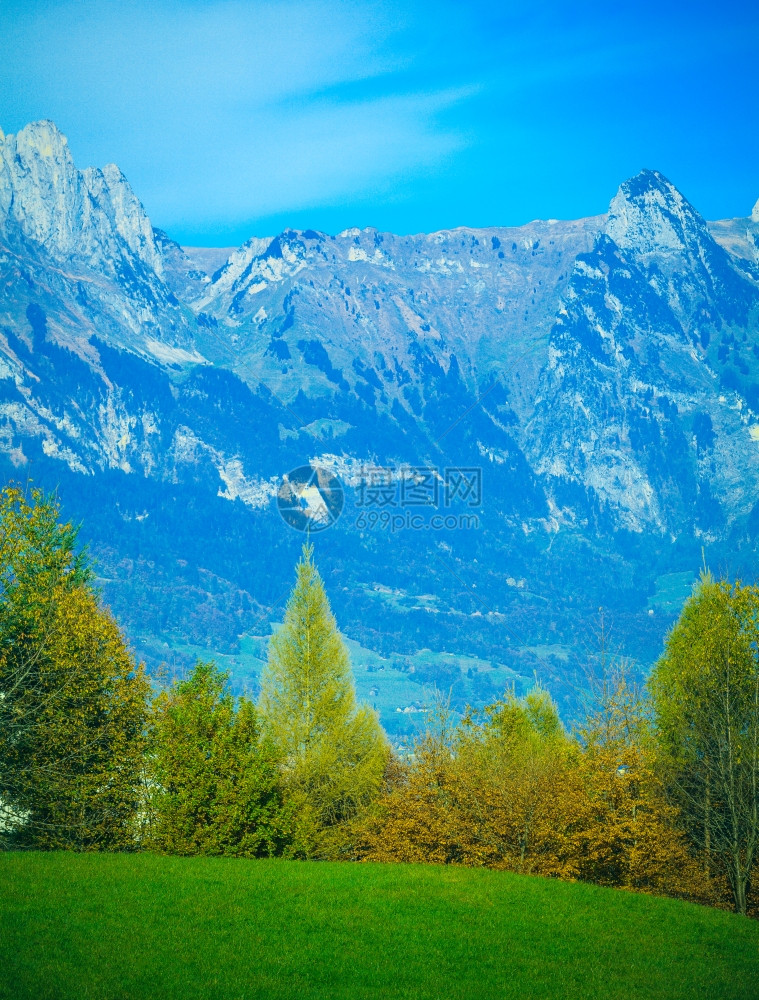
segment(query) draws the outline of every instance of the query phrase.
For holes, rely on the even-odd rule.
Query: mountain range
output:
[[[604,215],[577,221],[540,220],[515,228],[460,229],[406,236],[354,228],[338,234],[291,230],[224,249],[183,247],[154,227],[119,167],[77,169],[65,138],[52,122],[38,122],[0,140],[0,458],[4,477],[56,489],[96,561],[103,594],[150,668],[182,669],[195,655],[214,655],[230,668],[237,685],[254,689],[268,634],[281,616],[303,537],[279,514],[283,476],[307,466],[342,490],[344,507],[333,525],[310,535],[340,627],[351,643],[359,693],[374,700],[389,731],[402,736],[429,701],[431,687],[449,692],[455,706],[482,704],[511,682],[520,689],[539,679],[570,716],[598,651],[600,618],[613,646],[646,673],[702,564],[753,580],[759,534],[759,201],[747,218],[707,222],[667,178],[649,169],[622,183]]]

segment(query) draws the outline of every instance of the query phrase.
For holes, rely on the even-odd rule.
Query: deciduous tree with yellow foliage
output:
[[[573,761],[577,751],[561,725],[554,703],[538,688],[522,699],[510,694],[475,715],[470,713],[446,740],[433,730],[419,743],[396,784],[388,790],[365,828],[362,855],[371,860],[428,861],[474,865],[571,878],[577,871],[576,828],[582,820],[582,788]]]
[[[512,693],[476,714],[470,712],[445,740],[433,729],[419,742],[412,757],[396,769],[394,779],[364,823],[356,854],[368,860],[467,864],[676,895],[699,896],[700,879],[677,824],[677,810],[667,802],[663,783],[656,773],[654,752],[643,704],[621,681],[613,685],[604,700],[590,713],[577,738],[566,733],[552,699],[539,687],[520,699]]]
[[[678,824],[679,811],[668,799],[661,776],[648,701],[628,681],[623,665],[610,671],[600,679],[595,700],[578,730],[581,752],[577,758],[577,766],[584,792],[584,818],[578,844],[578,876],[583,880],[605,885],[685,896],[707,900],[711,895],[710,887],[703,884]]]
[[[136,666],[111,615],[101,607],[89,586],[90,573],[84,557],[75,553],[76,530],[69,524],[60,524],[58,502],[34,489],[27,494],[10,486],[0,493],[0,802],[2,810],[2,837],[6,843],[46,848],[129,849],[137,846],[148,686],[141,669]]]

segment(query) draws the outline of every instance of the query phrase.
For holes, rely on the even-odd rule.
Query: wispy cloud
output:
[[[465,133],[437,126],[437,117],[473,94],[475,88],[460,88],[446,91],[404,94],[352,102],[320,100],[306,105],[256,109],[247,119],[248,127],[240,129],[236,123],[229,122],[225,154],[229,161],[226,183],[219,186],[215,151],[202,146],[189,153],[190,161],[184,165],[189,174],[181,190],[176,190],[174,177],[167,173],[165,182],[154,183],[154,193],[168,214],[180,215],[190,193],[201,199],[199,215],[208,220],[216,218],[229,222],[254,215],[265,216],[282,210],[334,204],[356,195],[385,196],[399,176],[440,163],[468,143]]]
[[[78,158],[117,159],[153,213],[167,227],[188,222],[229,224],[292,209],[333,203],[336,199],[386,190],[393,178],[444,158],[466,145],[465,133],[442,122],[443,112],[473,95],[475,87],[414,88],[398,93],[399,81],[412,61],[399,42],[406,22],[400,5],[296,0],[285,2],[138,3],[104,4],[74,2],[21,10],[4,33],[11,56],[0,70],[0,89],[18,87],[18,79],[27,79],[37,97],[20,103],[56,120],[67,131]],[[374,83],[365,96],[356,97],[356,84]]]
[[[81,165],[115,161],[123,168],[155,222],[181,238],[230,241],[294,220],[331,229],[369,223],[405,231],[462,224],[513,224],[539,216],[570,217],[603,211],[619,182],[645,165],[659,167],[714,217],[747,211],[759,195],[759,133],[750,127],[759,71],[753,52],[759,13],[742,0],[691,0],[687,8],[660,0],[638,0],[635,4],[554,0],[532,6],[518,0],[295,0],[4,0],[0,6],[0,127],[12,131],[37,118],[53,118],[66,133]],[[742,154],[734,155],[740,133]]]

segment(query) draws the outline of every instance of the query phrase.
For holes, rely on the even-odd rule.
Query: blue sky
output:
[[[707,218],[748,215],[759,194],[759,5],[734,1],[515,3],[371,0],[157,0],[46,2],[42,0],[0,0],[0,126],[9,133],[38,118],[52,118],[67,135],[78,166],[119,163],[156,224],[184,244],[231,245],[290,226],[336,232],[354,224],[407,233],[457,226],[516,225],[534,218],[574,218],[604,212],[619,183],[645,166],[664,172]]]

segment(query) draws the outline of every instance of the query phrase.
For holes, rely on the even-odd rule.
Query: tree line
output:
[[[455,718],[442,706],[410,753],[392,750],[372,709],[357,705],[350,664],[309,545],[305,545],[281,628],[272,637],[258,701],[232,697],[227,676],[212,663],[198,662],[188,676],[154,691],[94,588],[92,566],[76,546],[76,529],[61,521],[57,498],[11,486],[0,492],[0,848],[149,851],[165,853],[443,863],[475,865],[677,896],[733,908],[740,913],[759,912],[755,881],[759,854],[759,588],[702,575],[643,691],[631,687],[622,671],[607,671],[582,722],[568,732],[548,694],[538,687],[522,698],[509,691],[491,705]]]

